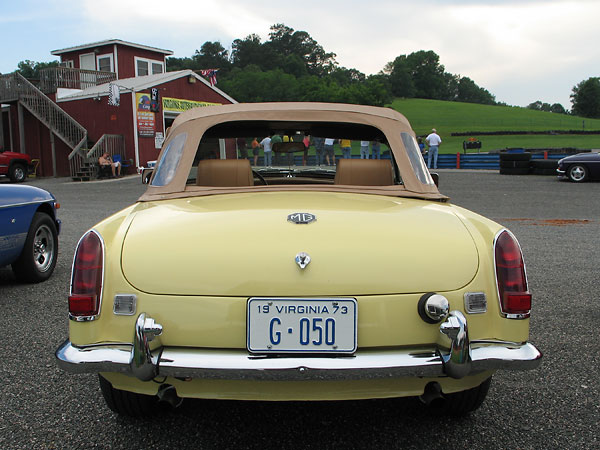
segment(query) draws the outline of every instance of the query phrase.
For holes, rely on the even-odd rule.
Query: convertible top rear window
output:
[[[380,180],[374,179],[373,183],[389,185],[401,184],[398,168],[383,133],[375,127],[363,124],[318,122],[258,121],[259,120],[225,122],[209,128],[200,139],[187,181],[188,185],[205,185],[206,181],[197,180],[198,166],[202,160],[215,160],[250,159],[256,185],[277,185],[340,184],[344,178],[336,180],[337,169],[342,158],[349,158],[348,151],[344,154],[342,147],[350,145],[355,159],[360,157],[361,144],[365,145],[368,153],[362,156],[389,162],[381,170],[390,171],[391,177],[384,173]]]

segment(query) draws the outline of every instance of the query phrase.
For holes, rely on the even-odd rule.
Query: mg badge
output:
[[[295,260],[295,261],[301,269],[303,269],[310,263],[311,259],[309,255],[305,252],[301,252],[296,255]]]
[[[288,221],[298,224],[307,224],[316,221],[316,216],[312,214],[308,213],[293,213],[287,216]]]

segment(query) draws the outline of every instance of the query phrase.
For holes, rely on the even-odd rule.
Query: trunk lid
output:
[[[471,236],[450,205],[428,201],[384,196],[319,192],[268,193],[216,195],[139,204],[122,246],[122,268],[124,276],[136,289],[153,294],[216,296],[351,296],[456,290],[464,286],[475,277],[479,262],[477,249]],[[317,220],[307,224],[297,224],[287,220],[288,215],[299,212],[313,214]],[[310,254],[311,261],[303,270],[294,259],[299,252]]]

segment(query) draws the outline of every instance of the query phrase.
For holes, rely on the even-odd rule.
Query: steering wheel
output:
[[[256,170],[252,169],[252,173],[254,177],[258,178],[260,182],[264,185],[268,185],[268,184],[264,177],[259,173]]]

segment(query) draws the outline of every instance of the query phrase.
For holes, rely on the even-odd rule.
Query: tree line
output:
[[[489,104],[496,104],[494,96],[485,89],[478,86],[473,80],[446,72],[437,54],[432,51],[421,51],[399,56],[388,64],[377,74],[367,76],[356,69],[341,67],[336,60],[336,54],[327,51],[305,31],[297,31],[283,24],[276,24],[271,27],[268,39],[264,42],[255,34],[233,41],[230,52],[218,42],[205,42],[193,56],[181,58],[171,57],[167,59],[167,70],[191,69],[195,70],[219,68],[218,79],[219,87],[237,100],[243,102],[278,101],[320,101],[354,103],[382,106],[391,102],[394,97],[421,98]]]
[[[197,71],[205,69],[218,69],[218,84],[221,89],[240,102],[293,101],[315,101],[349,103],[382,106],[390,103],[395,97],[410,98],[420,98],[497,105],[505,105],[495,101],[495,96],[469,78],[448,73],[435,52],[423,50],[400,56],[387,63],[379,73],[368,76],[354,68],[341,67],[336,60],[336,54],[327,51],[305,31],[297,31],[283,24],[276,24],[271,27],[268,39],[264,43],[256,33],[233,41],[230,52],[219,42],[206,41],[191,57],[167,57],[167,71],[190,69]],[[572,114],[593,118],[600,118],[600,78],[592,77],[574,86],[571,94]],[[39,70],[58,65],[57,60],[48,63],[26,60],[19,63],[18,70],[24,77],[34,79],[39,78]],[[570,113],[561,105],[536,101],[527,106],[531,109],[561,113]]]

